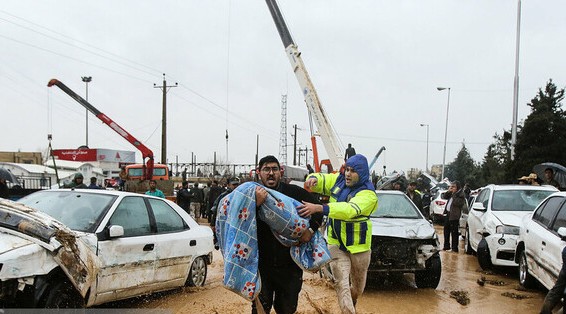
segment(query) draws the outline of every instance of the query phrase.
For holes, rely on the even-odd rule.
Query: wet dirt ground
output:
[[[382,285],[376,286],[369,283],[356,308],[358,313],[492,313],[538,313],[546,293],[545,289],[525,290],[521,289],[517,279],[517,270],[513,268],[506,268],[485,272],[479,267],[476,256],[464,254],[463,241],[460,241],[460,253],[441,252],[442,268],[441,281],[436,289],[417,289],[412,274],[401,275],[389,279]],[[103,305],[107,308],[127,308],[166,309],[172,313],[250,313],[251,304],[222,286],[223,264],[221,254],[215,250],[213,264],[209,266],[206,286],[199,288],[185,288],[135,299]],[[303,288],[300,295],[298,313],[308,314],[313,313],[340,313],[334,290],[331,285],[317,274],[305,273]],[[442,228],[436,226],[437,231],[442,239]]]

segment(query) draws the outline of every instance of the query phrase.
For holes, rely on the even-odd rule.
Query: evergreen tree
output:
[[[457,180],[461,182],[462,184],[469,183],[472,188],[479,187],[479,181],[478,179],[479,175],[479,168],[472,158],[464,143],[462,147],[458,153],[454,161],[448,165],[446,172],[446,176],[452,181]]]
[[[484,186],[488,184],[500,184],[507,183],[506,172],[506,167],[508,167],[510,160],[510,145],[511,133],[505,130],[502,135],[495,134],[493,138],[495,139],[495,143],[490,144],[481,165],[479,182],[480,186]]]
[[[550,79],[546,86],[545,90],[540,89],[537,95],[531,101],[528,105],[531,107],[531,112],[524,122],[522,129],[517,135],[517,140],[515,148],[515,157],[509,168],[507,179],[512,181],[522,175],[530,173],[534,165],[544,162],[554,162],[562,164],[566,163],[566,116],[561,103],[564,98],[564,89],[558,90],[555,84]]]

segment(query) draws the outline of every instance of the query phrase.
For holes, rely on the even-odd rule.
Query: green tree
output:
[[[518,176],[530,173],[534,165],[544,162],[555,162],[560,164],[564,164],[566,160],[566,116],[561,102],[564,98],[564,89],[559,90],[550,78],[544,90],[539,89],[538,93],[527,106],[531,106],[531,112],[524,122],[523,126],[518,134],[515,149],[515,158],[510,164],[507,179],[513,182]]]
[[[470,154],[465,145],[466,144],[462,144],[462,147],[458,153],[454,161],[448,165],[446,172],[446,176],[452,181],[456,180],[460,181],[462,185],[467,182],[473,188],[479,187],[479,168],[475,161],[472,159]]]
[[[495,143],[490,144],[480,167],[479,185],[484,186],[491,183],[496,184],[507,183],[506,174],[506,169],[509,165],[510,159],[510,145],[511,133],[508,131],[504,131],[502,135],[496,134],[494,135]]]

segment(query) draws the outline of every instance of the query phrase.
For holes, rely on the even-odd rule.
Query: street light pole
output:
[[[514,83],[513,104],[512,130],[511,135],[511,144],[510,155],[512,161],[515,157],[515,149],[517,134],[518,105],[519,79],[519,58],[520,36],[520,31],[521,9],[521,2],[522,1],[518,0],[517,17],[516,43],[515,69]]]
[[[421,123],[420,125],[421,127],[426,126],[426,133],[427,137],[426,144],[426,167],[425,169],[427,173],[429,172],[428,169],[428,165],[429,147],[429,124],[423,124]]]
[[[439,91],[446,90],[447,88],[448,92],[448,96],[447,105],[446,115],[445,132],[444,140],[443,157],[441,180],[441,181],[444,179],[445,169],[446,146],[447,140],[447,134],[448,122],[449,112],[450,96],[450,92],[451,88],[449,87],[437,87],[438,92]]]
[[[88,103],[88,83],[91,82],[92,78],[91,76],[86,77],[86,76],[82,77],[81,77],[83,82],[85,82],[86,86],[86,100]],[[86,141],[85,146],[88,147],[88,109],[86,109]]]

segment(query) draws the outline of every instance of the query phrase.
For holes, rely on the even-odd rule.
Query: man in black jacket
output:
[[[188,184],[187,180],[182,182],[182,187],[177,193],[176,201],[178,205],[182,208],[189,214],[191,214],[190,212],[190,208],[191,196],[189,191],[188,190]]]
[[[298,298],[302,285],[302,269],[291,259],[289,247],[283,246],[275,237],[266,223],[257,219],[257,231],[259,254],[259,271],[262,283],[262,288],[259,295],[259,299],[266,313],[270,313],[272,306],[278,314],[286,314],[295,313],[298,303]],[[303,201],[319,203],[314,196],[299,186],[288,184],[281,181],[282,171],[278,159],[270,155],[264,157],[259,161],[258,172],[261,183],[268,188],[276,190],[298,201]],[[322,223],[322,214],[318,213],[310,218],[310,229],[301,236],[300,242],[308,242],[314,233]],[[262,204],[267,195],[267,191],[259,187],[256,191],[256,198],[258,206]],[[256,304],[252,303],[252,314],[257,313]]]
[[[208,200],[208,204],[207,213],[208,221],[213,227],[215,223],[216,213],[214,213],[214,218],[213,215],[212,210],[215,203],[218,198],[224,191],[224,189],[218,185],[218,181],[214,180],[213,179],[212,185],[209,192],[207,196]]]

